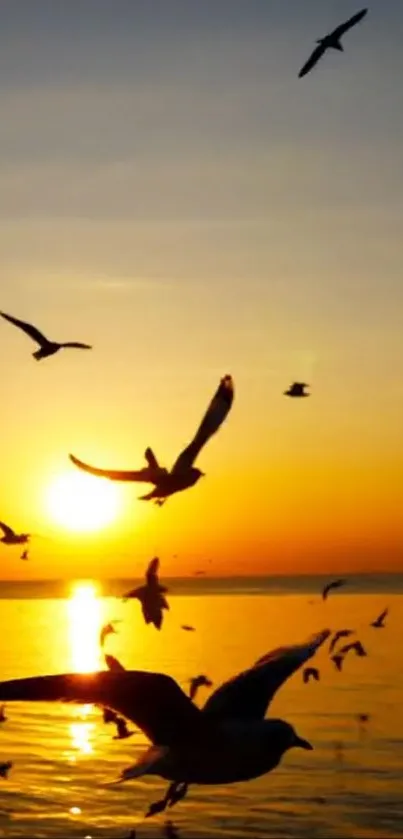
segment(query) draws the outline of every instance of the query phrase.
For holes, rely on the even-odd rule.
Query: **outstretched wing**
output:
[[[93,475],[117,481],[140,482],[144,482],[154,484],[156,483],[156,478],[154,470],[146,467],[140,470],[129,471],[115,470],[109,470],[97,468],[83,462],[72,454],[68,455],[73,464],[85,471]]]
[[[359,12],[354,15],[345,22],[339,26],[332,32],[332,36],[338,39],[344,34],[351,28],[360,22],[366,15],[368,11],[368,8],[364,8]]]
[[[179,473],[191,467],[196,459],[202,448],[207,442],[218,430],[227,416],[231,408],[234,396],[234,387],[231,375],[226,375],[222,379],[212,399],[195,436],[192,441],[183,451],[177,459],[172,469],[172,474]]]
[[[0,522],[0,528],[3,532],[5,537],[11,536],[15,536],[15,531],[3,522]]]
[[[254,666],[238,675],[217,689],[208,699],[202,712],[220,718],[232,718],[248,720],[255,720],[263,718],[273,697],[281,685],[308,660],[313,657],[317,650],[331,634],[330,630],[326,629],[314,635],[304,644],[279,648],[267,654],[257,661]]]
[[[79,673],[36,677],[0,682],[0,701],[62,701],[101,705],[109,708],[134,722],[154,744],[176,747],[184,742],[202,737],[208,726],[202,714],[184,693],[176,682],[166,675],[140,671],[103,671],[90,674]]]
[[[0,315],[5,319],[22,330],[30,337],[39,344],[43,346],[43,345],[48,343],[48,340],[37,328],[30,324],[18,319],[11,316],[1,311],[0,310]]]
[[[64,342],[62,346],[65,348],[69,348],[88,349],[92,349],[92,346],[81,342]]]
[[[321,44],[316,47],[307,61],[301,69],[299,73],[299,78],[301,78],[307,74],[313,68],[323,55],[327,48]]]
[[[158,581],[159,557],[154,557],[149,564],[147,571],[145,576],[146,576],[147,585],[155,585]]]

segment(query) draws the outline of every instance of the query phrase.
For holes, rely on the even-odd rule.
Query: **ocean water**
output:
[[[107,650],[118,657],[127,668],[153,670],[171,674],[186,690],[189,677],[205,671],[217,685],[271,649],[283,644],[300,642],[319,628],[355,628],[368,653],[368,658],[348,657],[343,672],[337,673],[323,648],[315,658],[322,677],[319,682],[304,685],[299,671],[278,691],[268,714],[288,720],[315,746],[313,752],[290,750],[277,769],[259,780],[219,787],[190,787],[187,798],[168,812],[182,837],[268,837],[283,838],[403,837],[403,578],[378,577],[354,580],[323,603],[319,593],[323,580],[311,578],[289,581],[210,581],[203,578],[189,583],[170,581],[170,606],[161,633],[143,623],[137,602],[124,604],[109,592],[123,590],[119,584],[106,588],[97,583],[77,582],[64,589],[36,585],[35,591],[2,585],[0,649],[0,679],[61,672],[93,670],[103,666],[98,640],[100,625],[113,618],[121,619],[117,635],[108,637]],[[114,727],[104,725],[97,707],[18,703],[7,705],[8,721],[0,726],[0,760],[12,760],[14,765],[8,780],[0,780],[0,837],[127,837],[133,827],[139,837],[162,837],[166,813],[144,821],[149,804],[161,797],[167,786],[164,780],[149,776],[115,787],[109,786],[146,746],[145,736],[138,730],[128,741],[113,741]],[[391,612],[385,630],[373,630],[369,624],[387,604]],[[192,624],[197,631],[188,634],[180,629],[182,623]],[[210,692],[202,688],[197,699],[202,705]],[[367,724],[359,723],[357,716],[363,713],[370,715]]]

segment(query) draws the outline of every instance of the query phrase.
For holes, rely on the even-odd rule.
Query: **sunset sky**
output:
[[[30,357],[36,346],[4,320],[0,324],[2,391],[0,518],[19,531],[33,531],[30,563],[19,562],[20,549],[0,546],[2,579],[77,576],[136,576],[157,552],[166,575],[191,573],[202,567],[214,574],[403,570],[402,490],[403,484],[403,198],[403,7],[397,0],[373,0],[367,18],[344,38],[345,53],[329,53],[310,75],[300,81],[297,74],[317,39],[362,7],[356,0],[52,0],[14,1],[0,7],[0,309],[38,325],[51,338],[93,343],[93,352],[66,351],[39,363]],[[116,484],[117,518],[100,532],[81,534],[58,524],[48,505],[53,480],[75,471],[67,452],[104,467],[140,468],[148,444],[168,468],[193,434],[223,374],[235,377],[235,401],[227,422],[202,453],[198,464],[208,477],[159,509],[136,499],[149,485]],[[312,397],[298,402],[281,394],[294,378],[311,383]]]

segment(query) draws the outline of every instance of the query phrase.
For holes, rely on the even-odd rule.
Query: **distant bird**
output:
[[[203,570],[198,570],[194,572],[194,576],[203,576],[207,573]]]
[[[360,713],[357,715],[357,719],[359,723],[365,723],[369,721],[370,717],[371,716],[367,713]]]
[[[123,717],[117,716],[114,721],[116,725],[117,729],[117,734],[112,739],[117,740],[127,739],[135,733],[133,731],[129,731],[126,721]]]
[[[118,622],[117,620],[113,620],[103,626],[100,632],[100,646],[103,647],[105,641],[109,634],[116,634],[116,630],[114,624]]]
[[[146,575],[146,585],[132,590],[123,596],[124,600],[135,598],[140,600],[144,619],[147,624],[152,623],[158,630],[161,628],[163,620],[163,610],[169,610],[169,606],[164,594],[168,591],[165,587],[160,585],[158,576],[159,560],[156,556],[150,563]]]
[[[190,625],[184,624],[185,625],[181,625],[181,629],[188,632],[192,632],[196,630],[195,629],[194,627]]]
[[[12,761],[7,761],[9,762],[0,763],[0,777],[6,779],[8,778],[8,775],[13,765]]]
[[[32,534],[24,533],[18,534],[10,527],[4,523],[0,521],[0,528],[3,532],[4,535],[0,538],[0,542],[8,545],[27,544]]]
[[[378,617],[377,619],[373,621],[370,625],[374,628],[384,628],[385,626],[385,620],[388,615],[390,609],[386,608]]]
[[[303,675],[302,673],[304,683],[308,683],[310,679],[316,680],[314,681],[319,681],[320,677],[320,674],[318,669],[314,667],[306,667],[303,671]]]
[[[167,821],[164,826],[164,834],[166,838],[167,839],[179,839],[179,835],[178,831],[173,822],[169,821]]]
[[[29,552],[26,548],[26,550],[24,550],[20,557],[21,560],[28,560],[29,558]]]
[[[346,580],[344,579],[338,579],[334,581],[333,581],[325,586],[322,592],[322,596],[323,600],[326,600],[328,595],[330,591],[341,587],[342,586],[346,584]]]
[[[339,39],[351,28],[360,22],[366,15],[369,9],[365,8],[350,18],[344,23],[339,26],[323,38],[317,40],[318,45],[302,68],[299,73],[300,78],[309,73],[324,54],[328,48],[334,49],[340,51],[345,51]]]
[[[305,388],[309,387],[307,383],[294,382],[289,386],[288,390],[284,391],[284,395],[291,397],[301,398],[302,397],[307,397],[311,395],[305,392]]]
[[[3,723],[7,721],[7,717],[5,711],[6,706],[3,703],[0,707],[0,723]]]
[[[348,644],[344,646],[340,649],[340,655],[346,655],[350,651],[354,651],[358,657],[366,657],[367,653],[360,641],[355,641],[355,642]]]
[[[194,700],[199,689],[201,686],[211,687],[213,683],[206,675],[202,674],[198,676],[194,677],[189,680],[190,686],[189,696],[191,700]]]
[[[347,629],[343,629],[335,632],[330,642],[329,649],[329,653],[332,653],[336,645],[340,639],[347,637],[354,633],[354,630]]]
[[[77,466],[93,475],[119,481],[125,481],[142,482],[154,484],[154,489],[146,495],[140,497],[141,500],[152,500],[159,505],[163,504],[169,496],[193,486],[204,474],[193,465],[201,450],[211,437],[217,432],[229,413],[234,397],[234,389],[232,377],[226,374],[221,380],[220,384],[192,441],[181,453],[170,471],[160,466],[151,448],[146,448],[145,457],[148,465],[140,470],[128,471],[99,469],[84,463],[73,455],[69,455],[71,461]]]
[[[34,326],[0,311],[0,315],[9,322],[23,330],[26,334],[39,344],[40,348],[32,354],[35,359],[39,360],[52,355],[63,348],[93,349],[90,345],[78,342],[67,342],[61,343],[48,340],[38,329]]]
[[[331,655],[331,659],[335,665],[337,670],[341,672],[344,659],[344,656],[339,653],[332,656]]]
[[[116,672],[120,672],[125,671],[124,666],[118,661],[116,657],[108,654],[104,654],[105,662],[109,670]]]
[[[312,657],[329,636],[330,630],[326,629],[316,634],[302,644],[277,649],[263,656],[251,667],[219,687],[209,698],[202,710],[196,707],[173,679],[163,674],[140,671],[75,673],[29,678],[0,682],[0,701],[64,701],[85,704],[101,704],[130,719],[142,730],[153,744],[138,760],[136,764],[123,771],[120,782],[150,774],[185,784],[229,784],[262,776],[274,769],[288,750],[295,747],[312,750],[312,745],[298,735],[292,725],[280,719],[264,719],[268,705],[283,683]]]

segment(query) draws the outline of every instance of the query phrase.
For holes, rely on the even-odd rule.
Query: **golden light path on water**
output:
[[[84,673],[102,669],[102,654],[99,637],[103,619],[102,602],[98,594],[96,585],[93,581],[75,583],[68,605],[68,622],[71,660],[71,671]],[[93,750],[91,741],[95,728],[95,724],[86,720],[91,710],[91,705],[80,706],[79,714],[82,720],[71,722],[70,731],[73,749],[84,754],[91,754]]]

